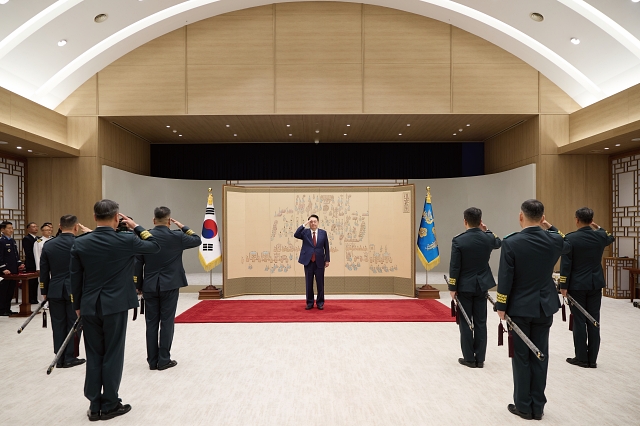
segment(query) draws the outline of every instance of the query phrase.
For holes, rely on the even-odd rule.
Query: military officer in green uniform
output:
[[[43,247],[38,268],[40,272],[40,286],[42,295],[49,304],[54,345],[54,354],[58,352],[69,332],[73,328],[77,315],[73,308],[73,304],[70,277],[70,269],[71,249],[75,241],[75,237],[79,231],[79,226],[77,217],[73,215],[64,215],[60,219],[61,234],[55,238],[49,239]],[[70,368],[85,363],[85,359],[74,357],[74,344],[68,344],[63,355],[59,359],[57,368]]]
[[[460,303],[474,325],[474,331],[470,329],[465,321],[460,321],[459,325],[461,346],[463,357],[458,359],[458,363],[471,368],[483,368],[485,359],[487,340],[486,320],[487,314],[487,301],[485,295],[488,290],[496,285],[492,272],[488,263],[493,250],[501,247],[501,240],[486,227],[482,221],[482,210],[471,206],[463,212],[464,225],[467,230],[453,238],[452,243],[448,286],[452,299],[457,295]]]
[[[552,277],[554,267],[561,255],[569,252],[571,247],[562,234],[545,220],[543,204],[537,200],[531,199],[522,203],[519,217],[521,232],[511,234],[503,239],[499,266],[496,308],[501,319],[507,314],[524,333],[546,356],[544,360],[540,361],[517,334],[513,332],[514,352],[512,363],[514,383],[514,404],[508,404],[508,411],[525,419],[541,419],[546,401],[545,392],[549,356],[548,351],[549,331],[553,321],[553,315],[561,306]]]
[[[147,361],[151,370],[166,370],[177,365],[177,361],[171,360],[170,353],[174,331],[174,323],[180,287],[184,287],[188,285],[182,261],[183,250],[197,247],[201,245],[201,238],[193,231],[171,217],[171,210],[166,207],[157,207],[154,211],[154,227],[150,231],[161,247],[160,253],[136,256],[136,269],[135,280],[138,291],[143,293],[146,309],[145,313],[146,331]],[[172,231],[168,228],[173,223],[181,229]]]
[[[576,210],[575,216],[577,231],[566,234],[566,239],[570,242],[572,248],[569,253],[562,256],[559,282],[562,295],[566,297],[568,293],[599,322],[602,296],[602,290],[605,286],[604,275],[601,264],[604,248],[614,242],[615,238],[599,226],[593,222],[594,211],[587,207]],[[600,342],[599,328],[587,321],[585,315],[575,307],[571,306],[573,317],[573,335],[575,351],[575,356],[566,360],[568,363],[582,367],[596,368]]]
[[[94,215],[97,225],[96,229],[86,236],[76,239],[71,251],[71,278],[73,305],[78,315],[82,315],[84,330],[84,338],[87,361],[84,394],[90,402],[90,407],[87,413],[90,421],[105,420],[125,414],[131,410],[131,406],[127,404],[123,405],[118,396],[118,392],[122,376],[127,322],[127,310],[138,307],[138,301],[133,278],[134,271],[133,264],[136,255],[157,253],[161,248],[151,234],[128,217],[119,213],[119,205],[113,201],[104,199],[94,204]],[[120,220],[136,233],[115,232]]]

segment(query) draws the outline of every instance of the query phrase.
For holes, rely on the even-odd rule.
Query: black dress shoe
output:
[[[484,364],[484,362],[476,362],[476,368],[483,368]]]
[[[10,313],[6,311],[5,312],[1,312],[0,315],[1,316],[8,316],[6,317],[10,316]]]
[[[535,412],[533,415],[533,419],[536,420],[542,420],[542,418],[544,414],[545,413],[536,414]]]
[[[30,304],[38,304],[40,303],[36,300],[34,301],[29,301]]]
[[[157,366],[151,366],[150,364],[149,369],[152,370],[156,370],[158,369]]]
[[[587,362],[582,362],[580,361],[576,358],[567,358],[566,361],[567,363],[578,366],[584,368],[589,368],[589,363]]]
[[[518,410],[514,404],[508,404],[508,410],[509,412],[522,418],[527,420],[531,420],[533,418],[531,413],[524,413]]]
[[[164,365],[160,366],[157,367],[157,370],[161,371],[166,369],[171,368],[177,365],[177,361],[173,360],[170,361],[170,362]]]
[[[87,414],[89,421],[97,421],[101,419],[100,412],[93,412],[89,409],[88,411],[87,409]]]
[[[314,307],[312,306],[307,306],[306,305],[305,310],[310,310]]]
[[[589,364],[589,368],[598,368],[598,363],[596,362],[592,363],[594,364]]]
[[[70,361],[63,364],[62,368],[71,368],[80,365],[84,364],[86,361],[85,359],[79,358],[75,358]]]
[[[127,413],[131,410],[131,406],[128,404],[124,404],[118,403],[118,405],[113,409],[106,412],[102,412],[100,416],[101,421],[102,420],[108,420],[113,418],[119,416],[123,415]]]
[[[470,362],[466,361],[462,358],[459,358],[458,361],[460,364],[470,368],[476,368],[476,363],[474,362]]]
[[[320,310],[323,310],[324,308],[324,306],[323,305],[319,305],[316,307]]]

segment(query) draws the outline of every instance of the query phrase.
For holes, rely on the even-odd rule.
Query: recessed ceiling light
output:
[[[574,37],[570,39],[571,43],[574,43],[572,44],[576,45],[580,44],[580,40],[577,38]]]
[[[315,139],[314,143],[317,144],[319,144],[319,139]]]
[[[635,138],[631,139],[631,141],[636,142],[640,141],[640,138]]]
[[[31,153],[32,151],[33,153],[33,151],[29,149],[30,150],[26,150]]]
[[[67,40],[65,39],[61,39],[63,40],[58,41],[57,45],[61,47],[66,45],[67,44]]]
[[[23,148],[19,146],[15,147],[18,149],[22,149]]]
[[[287,124],[286,127],[290,127],[290,124]]]
[[[468,127],[471,125],[469,124],[465,125]]]
[[[609,148],[607,147],[603,148],[606,150],[609,150]]]
[[[234,134],[234,137],[237,137],[237,134]]]
[[[541,22],[544,20],[544,16],[542,14],[535,12],[533,12],[529,15],[531,19],[537,22]]]
[[[228,124],[226,124],[226,127],[228,128],[231,126]]]
[[[173,130],[173,133],[177,133],[177,130]]]
[[[108,15],[106,14],[99,14],[94,17],[94,22],[99,23],[101,23],[107,20],[108,19]]]
[[[181,137],[184,135],[180,134],[177,136]]]
[[[458,134],[456,133],[453,134],[454,136]]]
[[[459,132],[462,132],[464,130],[461,128],[460,127]]]
[[[292,134],[289,134],[289,136],[292,136]]]
[[[5,141],[0,141],[0,145],[4,145],[9,143]]]
[[[350,127],[350,124],[347,124],[347,127]]]
[[[399,136],[402,136],[402,133],[399,133]]]
[[[617,144],[614,146],[618,147],[622,144]],[[637,0],[639,1],[640,1],[640,0]]]
[[[321,131],[317,130],[316,129],[315,133],[319,133]]]
[[[410,124],[407,124],[407,127],[410,127]]]
[[[345,136],[347,136],[346,132],[344,135]]]
[[[165,126],[168,128],[170,128],[170,125]]]

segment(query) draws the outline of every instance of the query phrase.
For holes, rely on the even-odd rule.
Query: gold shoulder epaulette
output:
[[[140,238],[144,240],[149,239],[147,238],[152,237],[152,235],[149,231],[145,230],[140,233]]]

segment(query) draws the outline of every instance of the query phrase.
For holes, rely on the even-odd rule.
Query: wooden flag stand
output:
[[[209,300],[222,299],[223,295],[222,290],[212,285],[212,271],[210,271],[210,284],[206,287],[199,291],[199,295],[198,300]]]
[[[416,289],[416,297],[419,299],[440,299],[439,291],[430,285],[428,283],[428,272],[425,270],[426,280],[427,283],[423,286]]]

